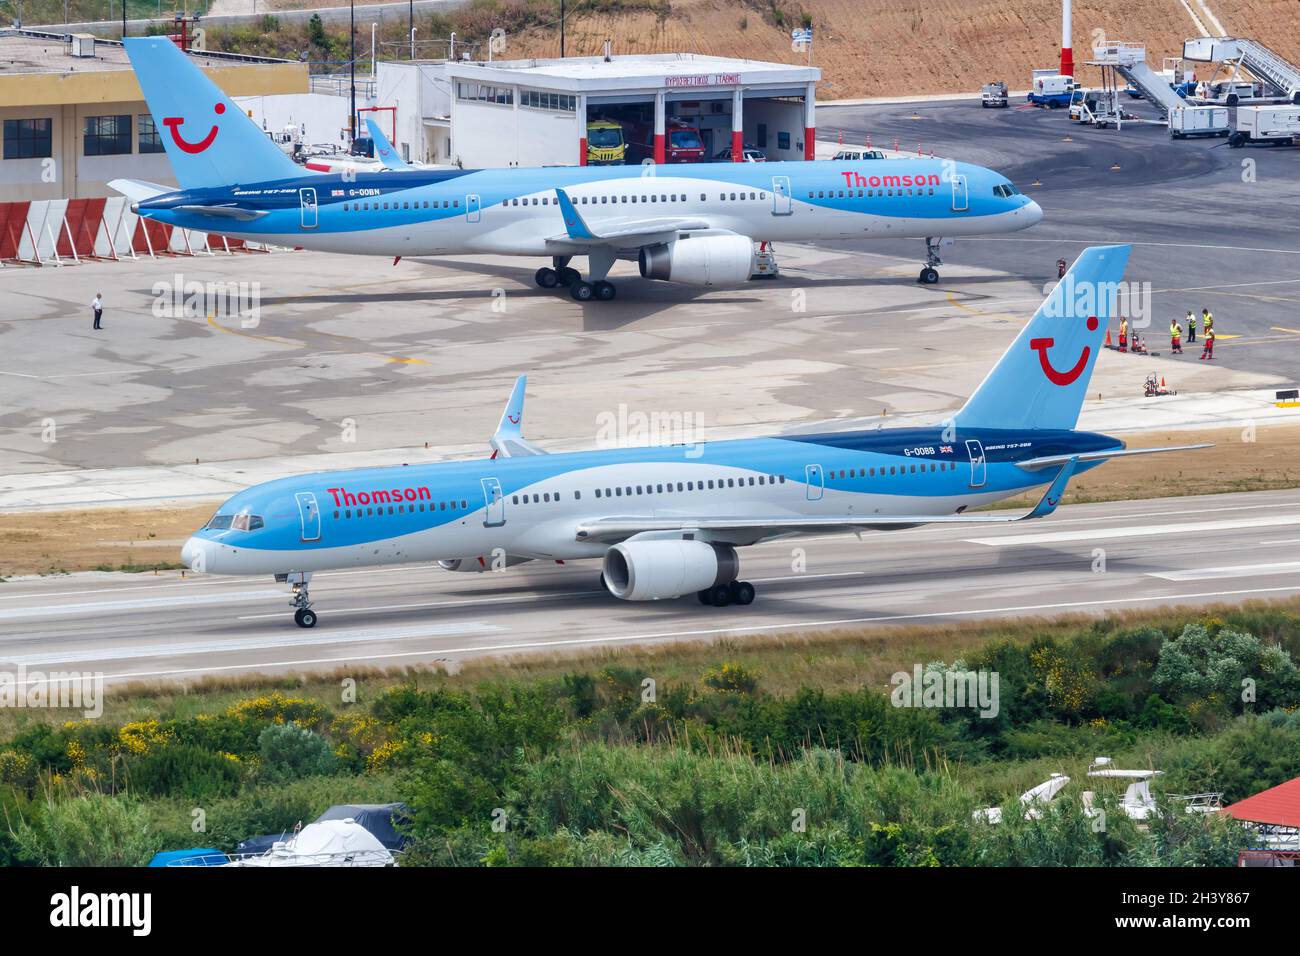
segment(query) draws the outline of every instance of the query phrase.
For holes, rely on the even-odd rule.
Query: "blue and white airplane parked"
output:
[[[953,420],[939,425],[546,455],[521,436],[525,379],[518,379],[485,459],[311,474],[268,482],[236,494],[183,546],[182,559],[195,570],[221,574],[271,574],[291,584],[297,624],[316,625],[307,587],[313,571],[435,561],[450,571],[480,572],[534,560],[603,559],[602,584],[617,598],[636,601],[676,598],[695,593],[705,605],[750,604],[756,592],[739,577],[738,548],[775,538],[834,532],[882,531],[928,524],[987,524],[1045,517],[1055,509],[1071,476],[1115,457],[1198,447],[1127,450],[1118,438],[1074,430],[1091,374],[1129,254],[1128,245],[1087,248]],[[1039,504],[1025,514],[966,512],[1050,482]]]
[[[130,198],[140,216],[180,227],[317,250],[396,257],[483,254],[552,258],[552,265],[538,270],[534,279],[544,289],[564,285],[578,301],[613,299],[616,288],[606,277],[617,259],[638,261],[643,277],[704,286],[738,284],[752,275],[754,242],[874,238],[925,239],[927,256],[920,280],[938,282],[939,249],[945,238],[1012,232],[1039,223],[1043,211],[1004,177],[980,166],[936,160],[690,164],[670,167],[633,166],[355,171],[321,174],[303,173],[258,127],[165,37],[125,39],[128,53],[180,186],[179,190],[135,180],[115,180],[109,185]],[[585,255],[589,265],[585,279],[569,262]]]

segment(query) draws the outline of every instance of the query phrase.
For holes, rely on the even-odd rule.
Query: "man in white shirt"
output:
[[[103,306],[102,303],[102,293],[97,292],[91,304],[94,317],[93,330],[102,330],[101,322]]]

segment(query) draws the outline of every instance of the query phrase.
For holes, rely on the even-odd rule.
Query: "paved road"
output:
[[[0,670],[90,670],[114,681],[256,671],[270,673],[367,665],[386,667],[488,655],[753,635],[857,625],[925,624],[993,617],[1051,616],[1071,612],[1095,614],[1131,608],[1269,599],[1300,594],[1300,490],[1064,507],[1050,520],[991,529],[924,528],[882,536],[822,538],[758,546],[743,554],[743,575],[758,586],[758,601],[749,608],[705,608],[694,597],[656,604],[623,604],[597,589],[595,564],[515,568],[499,574],[459,575],[423,566],[321,574],[312,583],[321,622],[313,631],[300,630],[291,621],[286,590],[265,579],[88,574],[0,583]],[[806,552],[806,571],[793,572],[794,546]],[[1099,548],[1104,552],[1105,571],[1095,571]]]
[[[1300,150],[1266,147],[1229,149],[1222,139],[1171,140],[1166,129],[1149,125],[1102,131],[1072,123],[1063,112],[1020,107],[987,111],[976,99],[903,105],[829,106],[817,110],[820,134],[857,145],[870,135],[874,144],[915,149],[984,165],[1002,172],[1043,206],[1045,218],[1037,227],[1012,236],[959,241],[947,257],[954,265],[984,267],[1039,281],[1053,276],[1057,257],[1072,259],[1084,245],[1099,242],[1135,242],[1127,279],[1151,283],[1156,314],[1149,338],[1168,347],[1168,320],[1208,305],[1216,316],[1216,332],[1243,336],[1242,340],[1222,339],[1215,360],[1238,369],[1273,372],[1294,379],[1300,366],[1300,219],[1279,212],[1300,202]],[[899,255],[900,243],[857,243],[856,248]],[[1199,352],[1187,349],[1181,358],[1161,360],[1166,367],[1196,365]],[[1133,101],[1128,107],[1153,116],[1145,104]]]

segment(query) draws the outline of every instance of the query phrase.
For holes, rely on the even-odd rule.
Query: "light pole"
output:
[[[566,13],[565,0],[560,0],[560,58],[565,58],[565,25]]]
[[[355,72],[356,51],[355,44],[355,0],[350,0],[350,37],[351,45],[350,68],[350,105],[349,128],[352,139],[356,139],[356,95]]]
[[[414,0],[409,0],[409,21],[408,25],[409,29],[409,36],[412,38],[410,58],[413,60],[415,58],[414,43],[415,29],[413,19],[413,4]]]

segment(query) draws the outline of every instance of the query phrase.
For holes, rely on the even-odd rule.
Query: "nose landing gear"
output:
[[[289,583],[291,587],[291,605],[294,609],[294,621],[300,628],[311,628],[315,626],[318,620],[317,615],[311,608],[308,585],[311,578],[311,572],[289,572],[285,574],[276,574],[276,581],[280,583]]]

